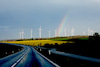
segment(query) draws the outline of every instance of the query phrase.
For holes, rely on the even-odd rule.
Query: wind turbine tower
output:
[[[67,36],[66,33],[66,28],[65,31],[65,36]]]
[[[94,30],[91,30],[91,34],[93,35],[94,34]]]
[[[22,35],[22,40],[24,37],[24,33],[25,35],[23,28],[21,33]]]
[[[56,36],[56,29],[55,31],[55,38]]]
[[[50,39],[50,35],[51,31],[47,31],[49,32],[49,37]]]
[[[33,32],[31,28],[31,38],[33,38],[32,33]]]
[[[71,34],[73,37],[74,35],[75,29],[73,28],[72,27]]]
[[[83,35],[86,35],[85,32],[86,31],[83,31]]]
[[[40,25],[39,32],[39,38],[41,38],[41,34],[42,30]]]
[[[21,40],[22,38],[22,32],[19,32],[20,38]]]
[[[90,28],[88,28],[88,35],[90,35]]]
[[[91,35],[95,32],[89,28],[88,29],[88,35]]]

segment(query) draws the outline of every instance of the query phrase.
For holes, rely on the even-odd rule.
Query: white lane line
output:
[[[10,67],[14,67],[17,63],[15,63]]]
[[[35,51],[48,61],[52,64],[57,67],[62,67],[58,65],[46,57],[37,51],[35,49]],[[34,49],[34,48],[33,47],[33,49]]]
[[[15,67],[24,57],[28,52],[29,51],[25,52],[25,54],[13,64],[11,67]]]
[[[17,63],[22,60],[20,59],[17,61]]]

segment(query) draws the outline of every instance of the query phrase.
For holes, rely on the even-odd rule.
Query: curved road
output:
[[[48,49],[49,54],[53,53],[54,54],[65,56],[73,58],[78,59],[84,60],[92,62],[100,63],[100,59],[96,58],[95,58],[84,56],[74,54],[68,53],[57,51],[56,50],[54,47],[53,49],[41,47],[40,46],[36,46],[36,48],[44,49]]]
[[[23,47],[25,48],[21,51],[14,54],[8,56],[0,59],[0,67],[58,67],[60,66],[56,64],[51,61],[45,57],[43,56],[34,49],[34,48],[30,46],[18,45]],[[11,45],[15,45],[17,44],[13,44]]]

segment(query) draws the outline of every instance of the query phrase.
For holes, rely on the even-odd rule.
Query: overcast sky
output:
[[[92,30],[100,33],[100,0],[0,0],[0,40],[11,39],[18,39],[20,38],[19,33],[23,28],[25,35],[24,33],[24,38],[29,38],[31,37],[30,32],[31,28],[33,31],[33,38],[38,38],[39,36],[39,32],[38,30],[41,24],[42,30],[42,37],[49,37],[48,31],[50,30],[51,32],[51,36],[54,37],[54,32],[58,27],[61,22],[66,14],[66,13],[68,14],[66,20],[65,27],[63,28],[67,28],[67,35],[70,35],[71,28],[74,28],[75,30],[75,35],[83,35],[83,33],[84,31],[86,35],[89,28]],[[62,30],[62,34],[63,36],[63,32]]]

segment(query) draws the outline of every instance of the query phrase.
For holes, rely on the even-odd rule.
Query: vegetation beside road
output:
[[[98,34],[96,33],[92,36],[87,37],[79,38],[81,37],[78,38],[74,37],[76,38],[64,39],[66,38],[60,39],[61,38],[55,39],[50,39],[56,41],[56,40],[60,41],[58,40],[65,41],[71,41],[75,43],[64,43],[60,45],[59,46],[56,42],[55,45],[50,44],[46,44],[43,46],[40,47],[49,48],[47,49],[41,49],[43,50],[37,49],[37,50],[44,55],[53,61],[58,64],[62,67],[71,66],[77,66],[82,67],[80,66],[87,67],[96,66],[100,66],[100,63],[98,63],[90,61],[82,60],[69,57],[65,56],[59,55],[52,53],[49,54],[49,51],[48,51],[51,47],[51,49],[54,48],[58,50],[56,51],[60,51],[62,54],[62,52],[74,54],[79,55],[85,56],[92,57],[100,59],[100,53],[99,55],[100,47],[100,41],[99,43],[100,39],[100,36],[95,34]]]
[[[4,43],[0,43],[0,58],[13,54],[22,50],[24,48],[19,46],[6,44]]]
[[[51,38],[43,39],[38,39],[34,40],[34,39],[27,40],[23,40],[9,41],[2,41],[5,43],[11,43],[20,44],[34,46],[39,46],[47,48],[54,48],[58,50],[56,51],[59,51],[69,53],[80,55],[85,56],[91,57],[98,58],[100,59],[100,53],[99,55],[100,48],[100,44],[99,46],[100,42],[99,43],[100,39],[100,35],[99,37],[98,33],[96,33],[92,36],[78,36],[62,37]],[[67,65],[65,64],[70,65],[75,65],[84,66],[84,65],[86,66],[91,65],[91,62],[87,61],[83,61],[81,60],[68,57],[62,56],[55,54],[52,53],[51,55],[48,54],[48,50],[38,50],[37,48],[37,50],[47,57],[52,60],[58,64],[60,64],[62,66]],[[92,63],[96,65],[93,61]]]
[[[99,40],[100,42],[100,37],[98,33],[94,33],[96,34],[93,34],[93,36],[77,36],[63,37],[48,38],[46,39],[39,39],[33,40],[35,39],[29,40],[23,40],[19,41],[21,40],[13,41],[7,41],[3,43],[11,43],[20,44],[34,46],[41,46],[47,48],[57,48],[57,50],[69,53],[81,55],[93,57],[100,58],[98,54],[100,50],[99,48],[100,48],[99,44],[100,44]]]
[[[55,48],[59,51],[62,51],[63,52],[75,54],[85,56],[97,58],[100,58],[100,53],[99,55],[100,47],[100,36],[98,35],[97,34],[96,32],[93,36],[89,36],[88,38],[72,38],[69,40],[66,41],[71,41],[75,43],[64,43],[60,45],[57,44],[57,42],[54,46],[50,44],[46,44],[42,47],[49,48]]]
[[[56,42],[58,45],[65,43],[69,43],[67,42],[72,43],[74,42],[70,41],[60,41],[48,40],[30,40],[26,41],[9,41],[4,43],[11,43],[20,44],[33,46],[44,46],[46,44],[50,44],[55,45]]]

